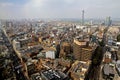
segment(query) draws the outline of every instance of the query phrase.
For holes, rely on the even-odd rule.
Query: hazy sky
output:
[[[85,12],[85,17],[88,18],[105,18],[106,16],[110,16],[114,18],[120,18],[120,0],[0,0],[0,19],[15,18],[46,18],[81,18],[81,12],[84,8]]]

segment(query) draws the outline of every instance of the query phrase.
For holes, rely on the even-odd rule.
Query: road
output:
[[[4,41],[4,43],[8,49],[10,53],[10,58],[13,62],[13,71],[14,71],[16,75],[16,79],[19,80],[27,80],[27,79],[23,72],[22,67],[21,59],[19,58],[13,48],[13,46],[10,41],[3,29],[1,29],[2,36]]]

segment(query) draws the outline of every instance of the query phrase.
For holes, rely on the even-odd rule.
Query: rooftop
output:
[[[88,61],[89,62],[79,61],[75,61],[72,65],[72,66],[69,72],[72,74],[70,74],[73,79],[78,80],[84,79],[86,74],[89,67],[90,62]]]
[[[54,71],[56,70],[48,69],[50,70],[43,71],[42,74],[46,79],[51,80],[62,80],[66,78],[67,76],[63,73],[59,71]]]

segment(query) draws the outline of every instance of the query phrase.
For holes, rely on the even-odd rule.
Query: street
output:
[[[4,43],[8,49],[10,53],[10,58],[13,62],[13,71],[14,71],[16,75],[16,79],[19,80],[27,80],[23,73],[22,68],[22,67],[21,64],[22,66],[20,58],[17,56],[13,48],[13,46],[6,35],[5,36],[5,32],[1,29],[2,36],[4,41]],[[20,66],[21,66],[21,67],[17,67]]]

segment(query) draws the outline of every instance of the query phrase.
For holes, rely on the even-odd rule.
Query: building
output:
[[[90,60],[92,55],[93,49],[89,46],[87,46],[87,42],[82,40],[83,41],[75,39],[74,38],[73,49],[73,54],[75,59],[78,60],[85,61]]]
[[[2,25],[0,20],[0,28],[2,28]]]
[[[106,17],[106,25],[107,27],[111,26],[112,22],[110,15],[109,17]]]
[[[35,64],[31,62],[27,62],[27,66],[28,74],[30,75],[36,72],[35,68],[36,68]]]
[[[18,39],[19,42],[20,42],[21,47],[23,48],[23,47],[27,47],[32,45],[27,44],[33,41],[32,40],[27,38],[25,39],[26,38]],[[32,46],[33,46],[33,45]]]
[[[72,79],[73,80],[84,80],[87,74],[89,68],[90,62],[91,61],[86,62],[82,61],[75,61],[72,65],[69,71],[68,72],[68,73]]]
[[[116,64],[116,69],[120,77],[120,60],[118,60]]]
[[[103,71],[102,69],[103,73],[103,78],[108,79],[113,79],[115,75],[114,66],[113,66],[109,64],[105,64],[103,67]]]
[[[56,59],[55,58],[55,51],[48,51],[45,53],[46,55],[45,54],[46,58]]]
[[[108,63],[112,62],[111,56],[113,55],[111,53],[107,51],[104,55],[103,61],[104,63]]]
[[[9,21],[7,21],[5,25],[7,27],[13,27],[13,22]]]
[[[59,71],[54,71],[56,70],[48,69],[50,70],[46,70],[41,72],[42,80],[69,80],[67,76],[68,75],[66,75],[63,73]]]
[[[26,63],[28,74],[30,75],[40,71],[45,68],[43,67],[41,59],[35,59],[29,58]]]
[[[71,65],[71,61],[67,59],[68,60],[66,60],[62,58],[58,59],[55,59],[54,62],[54,68],[65,73],[70,69]]]
[[[40,74],[41,73],[34,73],[36,74],[32,74],[30,79],[33,80],[42,80]]]
[[[62,57],[65,58],[71,53],[71,45],[67,42],[63,42],[60,47],[60,53],[59,57],[62,58]]]
[[[82,25],[84,25],[84,10],[82,10]]]
[[[13,40],[13,45],[15,45],[16,49],[20,49],[21,48],[20,44],[21,43],[15,40]]]

